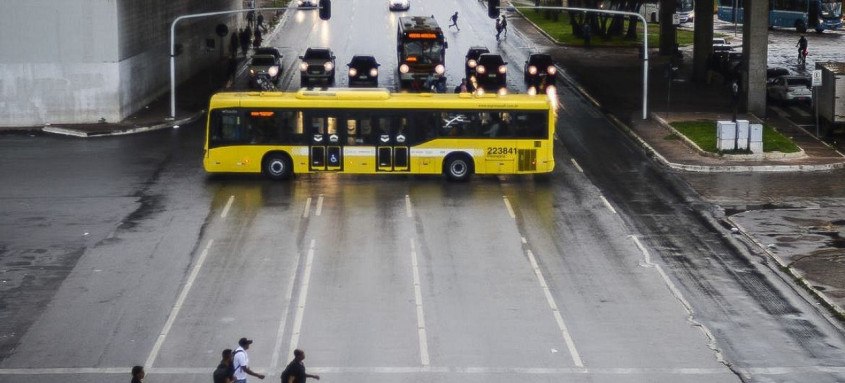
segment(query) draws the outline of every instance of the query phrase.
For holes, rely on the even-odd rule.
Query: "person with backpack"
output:
[[[235,381],[234,374],[234,369],[232,365],[232,349],[226,349],[222,351],[222,359],[213,373],[213,383],[232,383]]]
[[[248,356],[246,350],[248,350],[253,341],[246,338],[241,338],[238,343],[239,347],[235,349],[232,356],[233,358],[233,372],[235,383],[247,383],[247,375],[251,375],[263,380],[265,375],[252,371],[248,366],[249,362]]]
[[[307,374],[305,368],[303,361],[305,357],[304,351],[295,348],[294,353],[294,358],[288,365],[282,373],[281,378],[281,383],[305,383],[306,378],[312,378],[318,380],[320,379],[319,375],[315,375]]]

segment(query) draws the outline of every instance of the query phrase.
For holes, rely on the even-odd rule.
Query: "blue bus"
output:
[[[769,27],[793,28],[802,33],[811,28],[820,33],[826,30],[836,30],[842,26],[842,8],[843,0],[769,0]],[[743,0],[719,0],[717,15],[720,20],[739,23],[743,23]]]

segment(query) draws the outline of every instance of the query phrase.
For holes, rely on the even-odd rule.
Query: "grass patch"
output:
[[[564,11],[559,15],[558,21],[554,21],[544,18],[544,11],[535,12],[535,10],[522,7],[517,7],[524,16],[543,30],[556,41],[568,45],[579,46],[585,44],[582,38],[573,35],[568,12]],[[591,46],[618,47],[636,47],[641,46],[643,29],[642,23],[637,23],[638,38],[635,40],[629,40],[622,36],[616,36],[608,39],[598,36],[594,33],[591,42]],[[694,35],[692,31],[679,29],[677,32],[677,43],[681,46],[688,46],[692,44]],[[649,24],[649,29],[648,43],[650,47],[659,47],[659,41],[658,24]],[[626,19],[625,25],[627,29],[628,22]]]
[[[672,127],[700,147],[703,151],[714,153],[720,153],[716,148],[716,122],[707,120],[696,120],[694,121],[683,121],[671,123]],[[772,152],[793,153],[801,150],[790,139],[768,125],[764,124],[763,129],[763,146],[764,152]]]

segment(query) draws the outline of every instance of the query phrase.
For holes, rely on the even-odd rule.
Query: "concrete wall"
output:
[[[759,117],[766,117],[766,77],[768,50],[768,24],[769,5],[767,1],[746,2],[744,9],[743,38],[743,77],[742,88],[744,92],[745,110]]]
[[[170,23],[179,15],[241,8],[241,0],[0,0],[0,71],[0,126],[28,126],[49,123],[78,123],[95,122],[101,118],[111,121],[120,121],[169,90],[169,55]],[[205,50],[205,38],[215,38],[219,47],[220,41],[214,33],[214,27],[222,22],[234,29],[243,17],[221,16],[197,21],[181,23],[177,30],[177,43],[183,44],[183,54],[177,58],[177,78],[180,82],[203,68],[217,63],[218,51],[210,53]]]

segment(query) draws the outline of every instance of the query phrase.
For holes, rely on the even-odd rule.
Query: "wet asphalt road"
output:
[[[126,378],[131,364],[150,364],[148,381],[207,381],[220,351],[243,335],[257,339],[251,350],[251,365],[274,380],[296,346],[308,351],[307,366],[325,380],[462,382],[471,381],[709,382],[748,381],[841,381],[845,375],[842,330],[761,259],[736,251],[730,235],[709,219],[716,206],[701,201],[682,179],[666,174],[584,100],[563,87],[556,172],[545,182],[528,177],[477,177],[467,184],[450,184],[438,177],[364,177],[341,175],[305,175],[287,183],[272,183],[256,177],[206,176],[201,169],[202,128],[199,124],[134,136],[81,140],[41,136],[0,135],[0,158],[9,165],[0,169],[3,202],[0,218],[3,270],[0,380],[5,382],[112,381]],[[378,25],[395,19],[378,0],[335,5],[332,23],[318,23],[315,11],[293,13],[279,44],[301,52],[305,44],[330,45],[339,38],[338,59],[361,48],[344,45],[359,25]],[[449,73],[452,79],[465,48],[494,38],[464,26],[450,36]],[[394,64],[391,27],[382,44],[367,45],[385,66]],[[520,62],[529,45],[515,34],[502,49],[511,63]],[[416,14],[434,14],[443,22],[454,6],[432,1],[412,10]],[[483,8],[472,2],[461,5],[462,20],[490,24]],[[286,85],[294,88],[299,76],[290,76]]]

